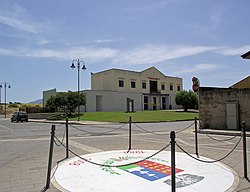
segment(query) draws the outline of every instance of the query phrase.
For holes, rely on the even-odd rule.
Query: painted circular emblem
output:
[[[146,158],[157,152],[152,150],[131,150],[130,152],[124,151],[111,151],[85,155],[81,156],[83,158],[101,165],[92,164],[78,157],[71,158],[61,163],[55,171],[53,183],[61,190],[64,191],[81,192],[79,191],[92,192],[146,192],[163,192],[171,190],[171,155],[169,151],[164,151],[150,158]],[[221,191],[233,191],[236,186],[237,180],[235,180],[234,173],[226,166],[221,163],[215,163],[209,164],[200,162],[192,159],[183,153],[176,153],[176,187],[178,192],[189,192],[198,191],[202,192]],[[212,160],[204,157],[199,157],[203,160]]]

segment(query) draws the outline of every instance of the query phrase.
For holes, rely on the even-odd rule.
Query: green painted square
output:
[[[130,165],[118,167],[119,169],[123,170],[127,170],[132,168],[139,167],[135,164],[132,164]]]

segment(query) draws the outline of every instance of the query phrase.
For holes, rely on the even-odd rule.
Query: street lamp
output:
[[[0,91],[1,89],[4,85],[5,93],[5,104],[4,102],[5,106],[5,119],[6,117],[6,103],[7,93],[7,89],[6,89],[8,85],[8,88],[11,88],[10,84],[6,82],[1,82],[0,85]]]
[[[78,73],[77,72],[78,76],[78,122],[80,119],[80,67],[81,69],[85,70],[87,69],[85,65],[84,61],[77,59],[78,60],[74,59],[72,62],[71,68],[74,69],[77,67]],[[82,68],[81,67],[81,63],[83,64]]]
[[[0,84],[0,106],[1,104],[1,94],[2,84]]]

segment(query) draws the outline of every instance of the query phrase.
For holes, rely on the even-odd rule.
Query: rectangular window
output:
[[[177,86],[177,91],[180,91],[181,89],[180,85]]]
[[[142,85],[142,89],[146,89],[146,82],[143,82]]]
[[[136,88],[136,82],[132,81],[131,82],[131,88]]]
[[[119,80],[119,87],[124,87],[124,81],[123,80]]]
[[[161,90],[165,90],[165,85],[163,84],[161,84]]]
[[[170,91],[173,91],[173,85],[170,85]]]

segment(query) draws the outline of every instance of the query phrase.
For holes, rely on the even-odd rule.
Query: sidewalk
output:
[[[69,124],[87,125],[103,125],[108,124],[106,125],[111,124],[118,124],[120,123],[106,122],[88,121],[68,121]],[[38,119],[29,119],[29,122],[43,123],[60,124],[66,124],[66,121],[64,120],[54,120]]]
[[[242,131],[232,130],[224,130],[208,129],[200,129],[199,128],[198,133],[203,134],[221,135],[230,136],[240,136],[242,135]],[[250,137],[250,132],[248,131],[246,131],[246,136],[249,137]]]
[[[198,133],[203,134],[223,135],[230,136],[240,136],[242,135],[242,131],[232,130],[226,130],[208,129],[198,129]],[[88,121],[71,121],[67,122],[70,124],[81,125],[99,125],[120,124],[117,122],[106,122]],[[55,120],[37,119],[29,119],[29,122],[43,123],[60,124],[65,124],[66,122],[67,121],[61,120]],[[250,132],[248,131],[246,131],[246,136],[249,137],[250,137]]]

